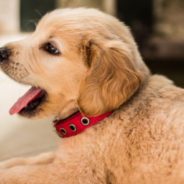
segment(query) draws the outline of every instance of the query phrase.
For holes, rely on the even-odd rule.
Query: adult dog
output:
[[[8,183],[13,184],[86,184],[135,184],[177,184],[184,183],[184,90],[174,86],[171,81],[162,76],[150,74],[139,53],[128,28],[115,18],[94,9],[80,9],[70,9],[56,10],[44,16],[38,24],[35,32],[27,39],[5,45],[0,51],[0,57],[1,69],[10,77],[20,83],[33,86],[10,110],[10,114],[17,113],[22,116],[34,119],[54,115],[59,121],[67,118],[78,111],[84,116],[88,117],[84,123],[91,123],[88,119],[105,114],[105,117],[98,121],[92,126],[75,135],[63,139],[58,149],[52,153],[47,153],[33,158],[21,159],[13,159],[0,164],[0,184]],[[57,133],[64,137],[67,133],[66,128]],[[76,131],[74,124],[72,132]]]

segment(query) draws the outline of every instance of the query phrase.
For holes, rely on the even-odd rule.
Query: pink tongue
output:
[[[45,92],[40,88],[38,88],[32,87],[25,95],[18,99],[18,100],[12,107],[9,112],[10,114],[11,115],[12,115],[19,112],[29,104],[27,103],[29,103],[34,100],[43,96]]]

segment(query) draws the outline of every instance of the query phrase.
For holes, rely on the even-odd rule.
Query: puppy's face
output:
[[[33,118],[41,118],[52,115],[65,118],[79,109],[83,114],[92,115],[97,115],[116,108],[125,101],[135,92],[142,81],[143,77],[141,73],[134,65],[142,66],[131,52],[131,48],[136,49],[135,45],[127,29],[112,17],[108,17],[113,23],[114,19],[117,27],[109,25],[104,14],[95,10],[77,9],[71,10],[67,9],[65,10],[57,10],[43,17],[39,23],[34,33],[28,38],[24,40],[8,44],[0,51],[1,69],[9,76],[16,81],[20,83],[32,86],[31,90],[26,94],[14,105],[10,111],[11,114],[18,113],[22,116]],[[120,38],[118,31],[120,32],[123,30],[125,35]],[[111,99],[113,95],[117,95],[117,99]],[[126,36],[130,37],[122,41]]]

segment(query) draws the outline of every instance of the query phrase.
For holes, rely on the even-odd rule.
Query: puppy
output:
[[[35,32],[27,39],[5,45],[0,51],[0,61],[3,72],[16,81],[23,84],[33,86],[30,90],[14,104],[10,110],[10,114],[17,113],[21,116],[33,119],[43,118],[51,115],[57,117],[53,125],[59,136],[63,137],[58,149],[51,153],[46,153],[36,157],[14,159],[0,163],[0,184],[81,184],[168,184],[179,184],[184,183],[184,90],[174,86],[173,82],[162,76],[150,74],[149,70],[143,61],[128,28],[114,17],[93,9],[77,8],[79,9],[70,9],[56,10],[44,16],[38,24]]]

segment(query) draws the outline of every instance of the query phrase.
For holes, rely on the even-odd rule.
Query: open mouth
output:
[[[40,88],[38,88],[32,87],[32,88],[28,90],[28,92],[18,99],[18,100],[11,108],[9,112],[11,116],[12,115],[16,113],[23,114],[27,114],[32,112],[35,111],[38,106],[44,101],[46,94],[46,92]]]

